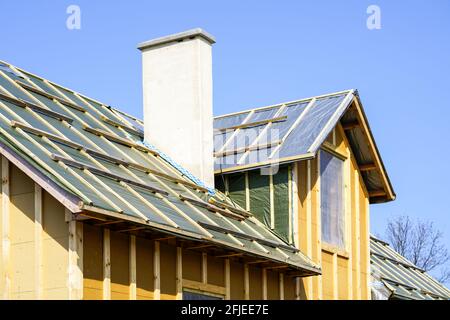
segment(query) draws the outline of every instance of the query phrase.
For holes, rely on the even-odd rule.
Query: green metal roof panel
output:
[[[126,217],[131,217],[145,225],[147,221],[156,227],[171,226],[176,231],[186,231],[198,238],[277,262],[282,262],[292,268],[320,274],[320,269],[309,259],[281,240],[249,213],[240,216],[236,211],[244,209],[215,206],[211,202],[233,205],[223,194],[210,195],[207,190],[196,184],[183,173],[156,152],[145,147],[142,140],[142,122],[107,106],[7,64],[0,62],[0,141],[13,149],[20,156],[63,189],[69,192],[82,201],[81,211],[88,206],[104,209]],[[260,112],[254,119],[264,119],[273,116],[273,112]],[[214,230],[209,229],[204,226],[209,224]]]
[[[392,292],[392,297],[400,299],[412,299],[416,300],[443,299],[447,300],[450,299],[450,290],[395,251],[386,243],[371,236],[370,249],[371,247],[371,267],[373,276],[385,283],[387,288]]]

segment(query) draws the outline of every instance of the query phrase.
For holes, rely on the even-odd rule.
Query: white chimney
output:
[[[144,140],[158,148],[210,187],[214,187],[213,132],[212,93],[212,45],[215,41],[214,37],[198,28],[152,40],[139,44],[138,49],[142,50],[143,76],[144,123]]]

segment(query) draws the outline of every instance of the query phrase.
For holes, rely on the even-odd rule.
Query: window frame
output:
[[[318,162],[320,182],[320,207],[321,229],[321,240],[323,244],[327,247],[331,249],[333,248],[337,251],[346,251],[348,242],[347,235],[347,211],[348,209],[346,203],[347,198],[346,185],[346,163],[347,159],[337,155],[333,152],[325,149],[321,149],[319,153]],[[332,159],[335,159],[341,162],[341,167],[340,171],[341,179],[340,188],[341,196],[340,194],[341,201],[340,208],[341,210],[340,217],[337,219],[341,221],[341,233],[338,237],[339,241],[336,243],[324,239],[323,225],[323,194],[322,165],[323,153],[327,153]],[[332,232],[332,228],[328,228],[330,229],[330,239]],[[337,229],[337,233],[339,233],[339,226]]]

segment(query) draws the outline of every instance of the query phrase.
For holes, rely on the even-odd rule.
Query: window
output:
[[[343,166],[344,162],[326,151],[321,151],[320,156],[320,169],[321,179],[320,183],[321,197],[321,220],[322,240],[326,243],[340,247],[344,247],[344,203],[343,180]]]
[[[201,293],[193,292],[191,291],[183,290],[183,300],[223,300],[223,297],[220,297],[212,295]]]

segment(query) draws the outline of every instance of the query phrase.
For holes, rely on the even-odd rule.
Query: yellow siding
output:
[[[25,175],[17,168],[17,167],[10,165],[10,228],[10,235],[11,245],[10,250],[11,272],[11,299],[26,299],[35,297],[35,281],[34,238],[34,182]]]
[[[10,279],[10,299],[36,299],[40,291],[40,297],[46,299],[68,299],[68,293],[68,250],[69,232],[68,225],[65,221],[65,208],[47,192],[42,191],[41,196],[35,199],[35,183],[13,164],[5,161],[9,166],[9,178],[3,182],[9,184],[9,200],[6,204],[9,208],[9,229],[10,249],[8,257],[9,263],[7,268],[1,263],[0,271],[2,276],[0,290],[2,297],[5,293],[5,273],[8,269]],[[42,210],[42,231],[36,232],[35,222],[37,211],[35,207],[35,200],[40,202]],[[0,215],[2,223],[0,227],[3,241],[3,207]],[[7,256],[2,244],[0,248],[3,255]]]
[[[103,297],[103,269],[102,265],[103,253],[103,236],[102,229],[98,227],[94,227],[86,224],[83,227],[83,245],[84,243],[83,252],[84,258],[83,273],[84,279],[83,298],[86,300],[101,300]]]
[[[202,280],[202,257],[201,253],[190,250],[183,250],[183,278],[186,279],[201,282]]]
[[[153,281],[153,252],[154,244],[152,241],[142,238],[137,237],[136,240],[136,254],[137,284],[137,300],[149,300],[153,299],[154,282]]]
[[[254,267],[250,266],[249,269],[249,296],[251,300],[261,300],[262,298],[262,272],[261,268]]]
[[[111,251],[111,300],[124,300],[129,299],[129,237],[128,235],[115,232],[111,232],[111,245],[110,243]]]
[[[299,236],[298,241],[300,249],[322,267],[322,275],[309,278],[301,278],[300,293],[301,299],[370,299],[369,278],[370,269],[369,242],[369,216],[368,195],[354,157],[340,125],[333,131],[335,132],[327,137],[327,146],[346,158],[344,166],[346,171],[344,175],[345,179],[346,211],[345,217],[346,229],[346,248],[335,248],[321,243],[321,235],[319,157],[311,160],[298,162],[298,224]]]
[[[267,270],[267,296],[268,300],[278,300],[280,296],[279,291],[279,275],[278,273],[271,270]]]
[[[338,274],[338,299],[341,300],[345,300],[349,298],[349,288],[348,283],[349,279],[348,264],[348,258],[338,257],[338,266],[337,270]]]
[[[176,247],[162,243],[160,245],[161,254],[160,252],[161,266],[161,300],[172,300],[176,298]]]
[[[224,264],[222,259],[213,257],[209,255],[207,259],[208,269],[207,267],[208,272],[206,273],[208,273],[207,280],[208,278],[208,283],[211,284],[224,287],[225,286],[224,269]],[[183,267],[184,269],[184,265],[183,263]]]
[[[44,299],[68,299],[68,293],[67,286],[68,256],[69,232],[68,225],[65,221],[65,208],[54,198],[46,192],[43,192],[43,256],[44,272],[43,276],[44,280]]]
[[[238,263],[231,261],[230,263],[231,285],[231,299],[235,299],[242,300],[245,298],[244,293],[244,268],[243,264]]]

